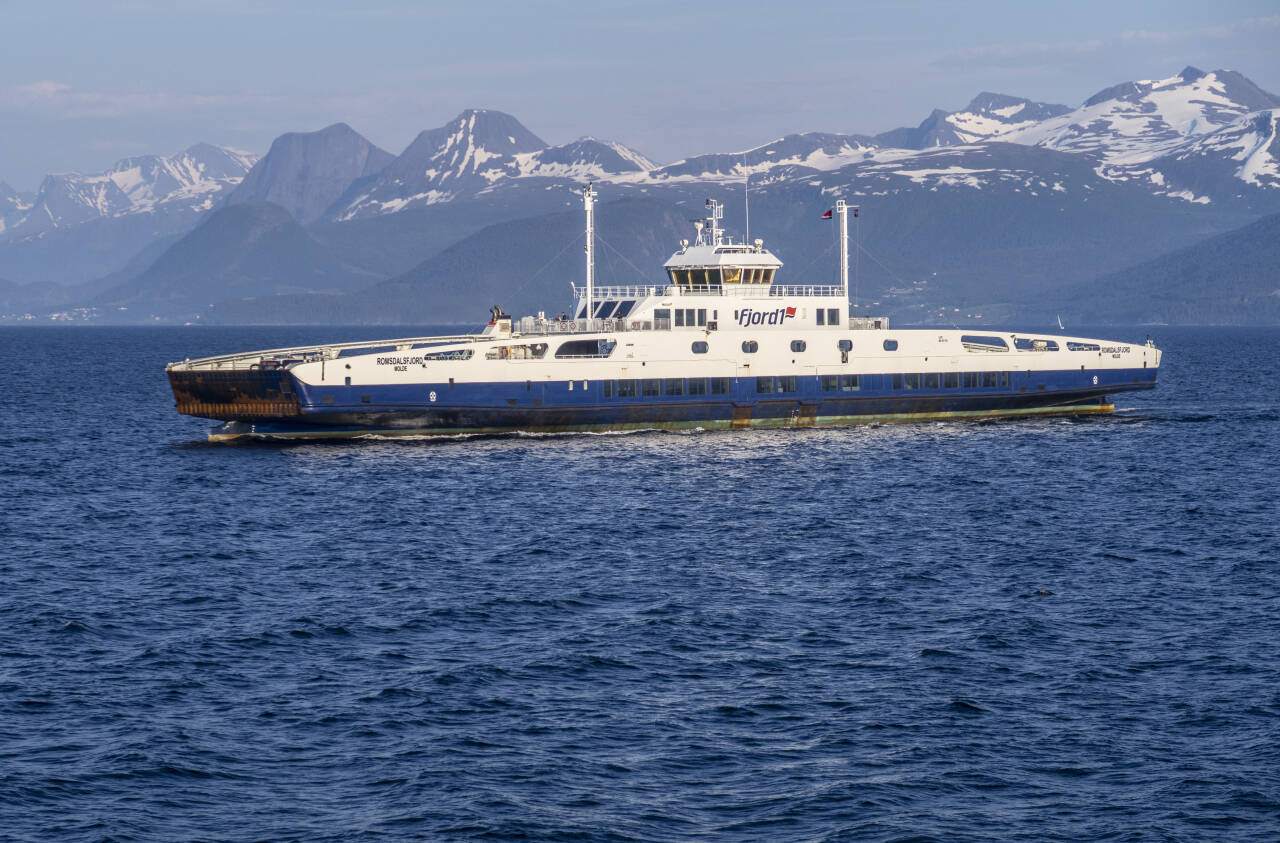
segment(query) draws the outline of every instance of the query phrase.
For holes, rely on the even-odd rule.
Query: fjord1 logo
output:
[[[796,314],[796,307],[786,307],[768,311],[762,311],[751,308],[745,308],[735,311],[735,318],[740,326],[761,325],[782,325],[786,319],[794,318]]]

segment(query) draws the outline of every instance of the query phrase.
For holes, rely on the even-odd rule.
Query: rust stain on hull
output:
[[[169,370],[168,374],[178,412],[196,417],[229,421],[244,419],[264,419],[298,416],[303,412],[290,375],[284,370],[185,371]]]

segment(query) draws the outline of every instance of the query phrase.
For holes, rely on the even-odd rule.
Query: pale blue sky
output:
[[[482,0],[450,3],[208,0],[85,2],[0,0],[0,178],[20,189],[34,189],[45,172],[100,170],[126,155],[175,152],[201,140],[264,153],[274,136],[344,121],[392,153],[399,153],[419,130],[441,125],[467,106],[506,110],[550,143],[589,134],[629,144],[660,163],[703,152],[737,150],[797,131],[875,132],[920,122],[934,107],[956,110],[982,89],[1074,105],[1098,90],[1124,80],[1171,76],[1187,65],[1238,70],[1269,91],[1280,92],[1280,1],[1165,2],[938,2],[919,0],[847,2],[623,2],[577,3]]]

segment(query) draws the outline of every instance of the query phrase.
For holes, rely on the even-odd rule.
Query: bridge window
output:
[[[684,395],[684,380],[681,378],[670,378],[664,380],[664,393],[667,395]]]
[[[758,342],[750,340],[742,342],[742,352],[749,354],[758,352]]]
[[[1042,351],[1058,351],[1059,347],[1056,341],[1048,339],[1015,338],[1015,347],[1019,350]]]
[[[774,276],[775,270],[773,269],[764,270],[762,283],[767,284],[772,284]]]
[[[566,342],[560,345],[555,354],[556,359],[571,358],[602,358],[609,357],[616,346],[616,342],[602,339],[594,339],[590,340],[575,340]]]
[[[885,351],[896,351],[898,348],[898,340],[887,339],[883,341],[882,346]]]
[[[726,377],[709,378],[711,389],[711,394],[720,395],[726,395],[730,394],[730,379]]]
[[[707,353],[709,347],[707,341],[694,341],[691,346],[691,349],[694,354],[703,354]]]
[[[468,348],[466,349],[457,349],[453,350],[428,353],[423,355],[423,361],[458,361],[471,359],[474,353],[473,349]]]
[[[707,379],[703,378],[691,378],[687,380],[688,394],[693,395],[705,395],[708,391]]]
[[[1004,339],[998,336],[978,335],[962,335],[960,339],[963,347],[968,351],[981,352],[1008,352],[1008,346]]]
[[[790,348],[792,352],[797,353],[804,352],[807,347],[805,340],[792,340],[790,344]]]
[[[486,359],[541,359],[545,354],[548,347],[546,343],[533,343],[517,345],[505,346],[492,349],[486,352]]]

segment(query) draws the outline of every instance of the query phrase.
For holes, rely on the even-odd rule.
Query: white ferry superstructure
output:
[[[594,189],[582,191],[587,223],[586,284],[574,287],[576,308],[566,319],[496,313],[482,333],[273,349],[174,362],[166,368],[180,413],[224,422],[210,433],[210,439],[452,435],[482,433],[602,431],[645,429],[783,427],[1111,412],[1114,393],[1155,388],[1162,352],[1149,340],[1141,344],[1039,333],[964,329],[891,329],[886,318],[848,315],[848,204],[839,200],[833,210],[840,227],[840,284],[788,286],[777,278],[784,264],[759,241],[734,243],[721,227],[722,205],[711,199],[692,243],[684,239],[665,266],[666,278],[652,285],[596,286],[594,276]]]

